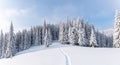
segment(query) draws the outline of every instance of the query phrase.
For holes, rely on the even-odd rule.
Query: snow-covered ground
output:
[[[108,48],[89,48],[74,46],[60,45],[59,43],[55,43],[49,48],[44,48],[44,46],[36,46],[24,51],[17,53],[18,54],[14,57],[9,59],[1,59],[0,61],[0,65],[120,65],[120,49]]]

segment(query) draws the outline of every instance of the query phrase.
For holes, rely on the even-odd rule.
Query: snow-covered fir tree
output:
[[[46,30],[44,39],[44,43],[46,47],[49,47],[50,44],[51,46],[52,42],[52,38],[51,33],[49,28],[47,29]]]
[[[46,20],[44,18],[44,24],[42,28],[42,42],[44,45],[44,39],[47,27]]]
[[[95,47],[98,46],[96,39],[95,31],[93,27],[92,27],[90,39],[90,45],[91,47]]]
[[[35,28],[31,27],[30,32],[30,36],[31,40],[29,41],[31,41],[31,45],[35,44],[34,43],[35,37],[34,33],[34,29]]]
[[[78,43],[78,38],[77,31],[75,27],[71,27],[70,29],[69,27],[69,42],[73,45],[79,44]]]
[[[79,36],[78,42],[80,46],[86,46],[86,43],[85,32],[83,28],[81,29],[79,29],[78,33],[79,33],[78,37]]]
[[[7,45],[9,42],[9,38],[8,40],[9,34],[7,33],[5,33],[4,40],[4,46],[5,44],[4,51],[4,58],[8,57],[7,56]]]
[[[29,42],[27,34],[27,30],[26,29],[22,31],[24,32],[22,33],[23,35],[23,41],[24,47],[23,45],[24,48],[25,49],[23,50],[28,49],[28,40]]]
[[[30,48],[31,46],[31,31],[29,31],[31,30],[27,31],[27,41],[28,39],[27,44],[27,48]]]
[[[78,21],[77,26],[78,30],[81,30],[83,27],[83,20],[79,18],[78,17]]]
[[[42,43],[42,27],[38,27],[37,25],[35,32],[36,30],[35,38],[36,36],[35,41],[35,45],[41,45]]]
[[[39,45],[39,30],[37,28],[36,30],[35,34],[36,32],[35,37],[35,45],[34,43],[35,46]]]
[[[25,36],[25,31],[24,29],[21,33],[21,46],[20,44],[21,48],[21,51],[25,50],[25,41],[26,43]]]
[[[114,43],[113,44],[115,48],[120,48],[120,13],[117,9],[115,16],[114,29],[114,36],[113,34],[114,38],[113,36],[114,40]]]
[[[67,44],[69,39],[68,33],[69,34],[68,30],[69,30],[66,26],[63,33],[63,40],[64,42],[62,43]]]
[[[57,24],[55,25],[53,25],[51,29],[52,29],[51,34],[52,32],[52,36],[53,38],[51,39],[56,40],[58,40],[59,34],[59,25]]]
[[[106,37],[106,33],[105,35],[103,31],[102,41],[101,39],[102,47],[106,47],[106,42],[107,44],[106,40],[107,41]]]
[[[62,43],[63,45],[64,37],[64,25],[65,24],[61,23],[59,29],[59,39],[60,43]]]
[[[78,42],[80,46],[86,46],[86,42],[85,33],[85,29],[83,27],[83,20],[79,18],[78,21],[78,27],[77,25],[78,31]]]
[[[90,43],[89,40],[90,42],[91,30],[92,28],[91,27],[93,26],[89,25],[88,21],[87,24],[86,22],[84,26],[85,30],[85,34],[86,40],[86,45],[89,46],[90,44]]]
[[[16,50],[15,47],[15,41],[14,34],[14,30],[12,22],[11,23],[9,35],[9,43],[8,41],[7,48],[6,53],[7,53],[6,57],[9,58],[14,56],[16,52],[14,51]]]
[[[3,36],[3,32],[1,30],[0,39],[0,58],[3,58],[1,57],[5,54],[3,54],[4,48],[4,41]]]
[[[21,44],[21,40],[22,42],[21,37],[22,39],[21,34],[21,32],[20,31],[16,33],[15,41],[16,47],[16,51],[18,52],[22,51],[23,44],[22,46]]]

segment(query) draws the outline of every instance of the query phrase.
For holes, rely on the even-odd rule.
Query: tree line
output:
[[[59,24],[61,24],[59,28],[59,41],[63,44],[68,44],[81,46],[90,47],[112,47],[113,45],[113,38],[112,40],[113,36],[112,35],[108,35],[104,32],[106,31],[100,31],[95,29],[93,25],[89,24],[87,23],[89,22],[86,22],[82,19],[78,18],[77,20],[68,20],[67,18],[66,22],[62,22]]]
[[[14,33],[14,27],[11,21],[10,31],[8,33],[4,33],[4,35],[2,31],[1,30],[0,39],[0,58],[10,58],[14,56],[15,56],[15,54],[21,51],[28,49],[33,46],[44,45],[46,47],[48,47],[53,44],[51,43],[55,40],[58,40],[61,44],[65,44],[81,46],[86,47],[113,47],[113,36],[109,36],[105,34],[103,30],[102,32],[100,31],[95,29],[95,27],[84,20],[80,18],[71,20],[67,18],[67,19],[62,22],[61,22],[58,24],[47,24],[45,20],[43,25],[42,25],[31,27],[31,29],[27,30],[28,29],[21,30],[23,31],[19,31],[16,33]]]

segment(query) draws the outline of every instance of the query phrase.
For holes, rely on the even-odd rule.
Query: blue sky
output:
[[[57,23],[61,21],[61,20],[65,20],[67,16],[71,19],[74,18],[83,17],[83,19],[91,24],[92,24],[98,29],[106,29],[113,28],[114,18],[114,14],[116,9],[120,10],[120,1],[118,0],[0,0],[0,28],[4,30],[3,31],[7,32],[9,30],[9,26],[12,19],[13,25],[14,23],[15,31],[17,31],[26,28],[30,28],[32,26],[39,25],[43,24],[44,17],[46,19],[48,23]]]

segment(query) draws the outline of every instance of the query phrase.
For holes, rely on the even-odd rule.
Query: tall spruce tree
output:
[[[78,38],[77,31],[75,27],[71,27],[70,29],[69,27],[69,42],[73,45],[79,44],[78,43]]]
[[[120,48],[120,13],[117,9],[115,16],[114,29],[114,36],[113,34],[114,39],[114,43],[113,44],[115,48]]]
[[[86,43],[85,32],[83,28],[81,29],[79,29],[78,34],[79,32],[78,36],[79,36],[78,42],[80,46],[86,46]]]
[[[99,46],[97,44],[95,32],[94,28],[92,27],[90,39],[90,46],[92,47],[94,47]]]
[[[44,40],[44,43],[46,47],[49,47],[50,44],[51,46],[52,40],[50,29],[46,29]]]
[[[4,48],[3,44],[4,46],[3,36],[3,32],[1,30],[0,41],[0,58],[2,58],[4,49],[3,46]]]
[[[59,27],[59,43],[60,41],[63,45],[64,39],[64,24],[62,22]]]
[[[13,25],[11,21],[11,23],[9,35],[9,41],[7,45],[7,51],[6,49],[7,54],[6,57],[9,58],[14,56],[16,52],[15,53],[16,48],[15,50],[15,45],[14,32]]]

